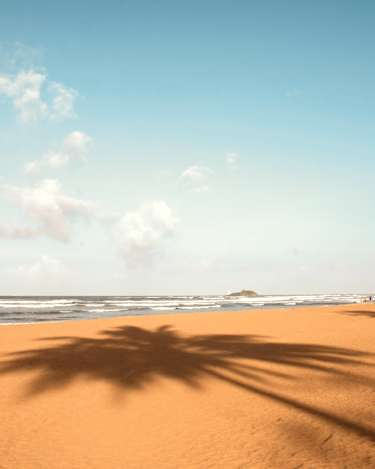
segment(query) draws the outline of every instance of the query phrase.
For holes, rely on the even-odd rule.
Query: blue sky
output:
[[[217,293],[248,287],[264,293],[363,292],[372,291],[375,266],[374,238],[375,68],[373,60],[375,37],[375,5],[370,1],[264,2],[239,1],[171,2],[23,2],[17,1],[3,5],[0,20],[0,277],[2,294],[82,294]]]

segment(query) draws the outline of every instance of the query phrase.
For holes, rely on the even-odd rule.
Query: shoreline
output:
[[[232,309],[229,307],[221,309],[217,308],[209,309],[183,310],[185,309],[161,310],[160,312],[148,314],[132,314],[109,316],[78,318],[55,320],[50,320],[30,322],[10,322],[4,323],[0,322],[0,328],[4,326],[16,326],[35,325],[67,323],[74,323],[84,321],[111,320],[116,319],[152,317],[197,314],[223,314],[246,313],[273,310],[303,309],[308,308],[317,308],[348,307],[360,305],[375,305],[375,303],[331,303],[329,304],[292,305],[269,305],[261,307],[241,307]]]
[[[375,304],[353,304],[349,305],[251,309],[236,311],[198,312],[105,318],[47,323],[16,324],[0,329],[0,412],[2,416],[0,435],[0,460],[2,469],[39,468],[69,469],[158,468],[164,469],[213,467],[218,468],[292,469],[299,466],[328,468],[349,467],[371,468],[375,466],[375,394]]]

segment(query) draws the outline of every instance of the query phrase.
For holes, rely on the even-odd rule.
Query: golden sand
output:
[[[247,468],[252,469],[375,468],[375,305],[353,305],[336,307],[320,307],[132,317],[86,321],[0,327],[0,469],[7,469]]]

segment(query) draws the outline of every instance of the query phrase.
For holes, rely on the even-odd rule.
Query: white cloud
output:
[[[15,75],[10,75],[0,74],[0,93],[12,99],[14,107],[21,121],[26,123],[36,121],[40,119],[64,119],[74,116],[74,102],[77,95],[76,91],[56,82],[55,81],[48,85],[47,75],[43,72],[39,72],[31,69],[26,71],[22,71]]]
[[[71,155],[61,152],[48,152],[42,160],[32,162],[36,165],[36,172],[38,172],[45,166],[53,169],[57,169],[62,167],[68,164],[71,159]],[[30,171],[28,171],[28,165],[25,166],[25,171],[30,174]],[[35,173],[35,170],[33,169],[32,173]]]
[[[39,234],[37,229],[28,227],[17,227],[10,224],[0,224],[0,239],[13,239],[11,240],[20,239],[28,239],[35,238]]]
[[[0,65],[2,70],[11,72],[12,71],[16,71],[21,69],[25,70],[26,69],[35,68],[35,64],[37,64],[39,69],[42,61],[42,56],[43,54],[42,49],[29,46],[20,42],[0,42]]]
[[[60,241],[69,242],[71,225],[74,220],[81,219],[89,219],[95,215],[95,209],[92,203],[64,195],[57,180],[45,179],[38,184],[32,187],[3,186],[2,190],[5,196],[24,211],[36,225],[35,232]],[[13,234],[9,230],[8,233]]]
[[[50,92],[54,95],[52,101],[50,108],[50,117],[54,119],[66,119],[74,116],[74,103],[77,96],[77,92],[74,89],[66,87],[60,83],[56,82],[52,82],[49,87]]]
[[[33,121],[43,117],[48,113],[48,107],[41,97],[41,89],[46,79],[46,76],[40,73],[33,71],[19,72],[15,77],[0,75],[0,93],[13,99],[13,103],[17,113],[22,121],[27,122]]]
[[[233,170],[238,169],[239,155],[233,152],[226,154],[226,161],[228,168]]]
[[[25,164],[24,169],[25,173],[28,174],[38,174],[41,169],[41,162],[36,160]]]
[[[24,167],[24,171],[29,175],[37,174],[44,168],[49,168],[56,169],[67,165],[70,161],[79,159],[83,160],[86,156],[92,141],[91,137],[84,133],[79,131],[73,131],[66,136],[61,146],[58,150],[49,152],[39,160],[37,160],[27,163]]]
[[[92,141],[91,137],[84,133],[79,131],[73,131],[65,137],[64,144],[65,148],[72,153],[82,154],[86,153]]]
[[[213,173],[209,168],[201,166],[194,165],[184,170],[180,177],[183,183],[191,190],[195,192],[203,192],[209,190],[209,180]]]
[[[144,266],[150,263],[161,250],[166,240],[172,236],[175,232],[178,220],[172,209],[163,201],[153,201],[144,205],[137,211],[127,213],[120,219],[115,228],[115,236],[119,245],[120,250],[125,260],[130,267],[135,267]]]
[[[51,275],[53,277],[59,276],[65,274],[67,270],[63,263],[59,260],[45,255],[43,255],[35,262],[31,264],[22,265],[10,270],[10,272],[16,275],[25,279],[32,280],[50,279]]]

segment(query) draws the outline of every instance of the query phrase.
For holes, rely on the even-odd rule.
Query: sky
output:
[[[375,60],[375,3],[371,1],[221,1],[95,1],[33,2],[16,0],[2,3],[0,19],[0,295],[213,294],[248,288],[263,293],[371,292],[375,290],[375,182]]]

